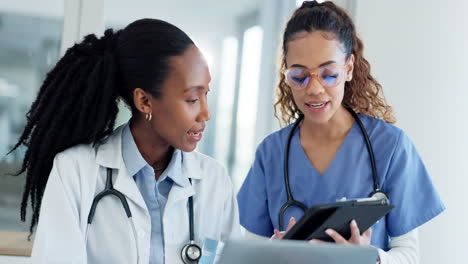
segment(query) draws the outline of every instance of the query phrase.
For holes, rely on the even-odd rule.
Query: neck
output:
[[[336,113],[332,117],[331,119],[324,123],[315,123],[305,118],[301,125],[300,130],[306,133],[301,133],[301,135],[306,135],[306,137],[312,139],[317,140],[323,142],[337,140],[344,138],[352,127],[355,121],[351,114],[342,106],[340,106]]]
[[[157,171],[161,171],[165,169],[169,163],[172,156],[173,151],[173,147],[156,134],[154,132],[150,125],[150,123],[143,120],[131,120],[130,124],[130,128],[136,144],[139,151],[142,155],[146,162],[152,166],[155,170],[155,174],[158,175]]]

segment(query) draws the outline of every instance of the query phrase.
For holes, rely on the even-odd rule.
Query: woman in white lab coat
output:
[[[225,169],[212,159],[199,153],[193,152],[210,117],[207,101],[210,77],[207,65],[199,50],[185,33],[175,26],[161,20],[143,19],[134,22],[118,32],[107,30],[102,38],[91,35],[69,49],[47,76],[29,112],[27,125],[15,148],[24,145],[27,149],[21,172],[26,171],[26,181],[21,211],[24,222],[27,203],[31,200],[32,210],[31,232],[37,226],[32,256],[32,263],[182,263],[182,256],[187,263],[195,263],[199,253],[193,246],[186,252],[186,245],[195,245],[202,249],[205,241],[215,242],[236,238],[240,234],[237,205],[232,186]],[[133,113],[129,122],[113,130],[118,108],[118,99],[122,99]],[[100,199],[94,199],[101,191],[112,188],[123,194],[120,200],[117,195],[107,195]],[[90,214],[94,200],[96,212]],[[123,208],[128,203],[129,211]]]

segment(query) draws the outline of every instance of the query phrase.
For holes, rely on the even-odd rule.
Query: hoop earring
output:
[[[148,114],[146,114],[145,117],[146,121],[148,121],[148,122],[152,120],[152,114],[150,113]]]

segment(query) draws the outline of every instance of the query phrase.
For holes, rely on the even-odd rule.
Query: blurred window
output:
[[[23,174],[17,177],[9,175],[19,171],[24,153],[24,148],[6,155],[16,142],[22,132],[26,122],[26,115],[47,73],[55,64],[59,56],[63,22],[63,0],[48,0],[35,5],[25,6],[23,1],[4,1],[0,7],[0,152],[0,231],[28,231],[29,219],[26,224],[20,222],[20,207],[25,179]]]
[[[262,38],[263,32],[261,27],[257,25],[249,28],[244,32],[243,41],[239,97],[239,101],[237,109],[236,136],[235,157],[235,161],[233,169],[233,182],[237,188],[243,181],[252,163],[255,150],[255,133],[257,113],[257,105],[259,85],[260,64],[262,44]]]

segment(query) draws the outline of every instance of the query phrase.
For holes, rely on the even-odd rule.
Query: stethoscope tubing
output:
[[[285,146],[285,151],[283,165],[284,171],[283,173],[285,185],[287,200],[280,209],[278,222],[280,231],[284,231],[284,214],[287,209],[291,206],[298,206],[304,213],[308,208],[306,205],[294,199],[291,190],[289,179],[289,154],[290,146],[294,132],[302,121],[304,117],[303,115],[299,115],[298,119],[294,123],[288,135],[287,140]],[[370,159],[372,169],[373,185],[374,190],[373,194],[377,193],[381,193],[388,198],[386,194],[380,191],[376,165],[375,158],[371,142],[368,135],[367,131],[359,117],[355,111],[349,107],[345,107],[350,113],[353,117],[359,126],[362,134],[364,138]]]
[[[89,231],[91,225],[99,202],[103,197],[110,195],[116,196],[120,201],[129,220],[130,224],[132,228],[132,232],[134,237],[136,248],[137,263],[139,263],[139,247],[137,234],[135,226],[132,218],[132,214],[126,198],[121,192],[113,188],[112,169],[107,167],[107,173],[106,182],[104,190],[97,194],[93,200],[87,221],[87,226],[85,234],[85,245],[87,244]],[[187,251],[188,245],[193,245],[201,251],[200,247],[195,243],[194,228],[194,223],[193,196],[190,196],[188,200],[189,218],[189,235],[190,243],[183,247],[186,251],[181,253],[188,256]],[[190,178],[189,180],[192,185],[192,182]]]

